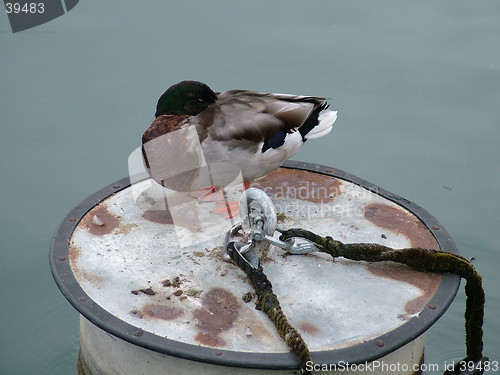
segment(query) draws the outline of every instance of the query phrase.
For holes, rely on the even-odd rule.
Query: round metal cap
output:
[[[213,211],[218,202],[203,201],[160,187],[148,179],[131,185],[127,177],[95,193],[74,208],[61,222],[53,238],[50,254],[50,266],[57,285],[68,300],[83,316],[99,328],[132,344],[167,355],[214,364],[248,368],[297,369],[297,359],[282,340],[266,315],[255,309],[253,291],[243,272],[234,264],[223,259],[225,234],[237,219],[227,219]],[[392,352],[421,335],[444,313],[456,294],[460,281],[459,276],[416,272],[395,263],[364,263],[340,258],[333,260],[324,254],[289,255],[272,245],[266,254],[261,254],[261,263],[291,324],[298,329],[308,344],[315,363],[361,363],[379,358]],[[282,168],[253,182],[252,186],[264,190],[275,203],[279,228],[301,227],[348,243],[361,242],[380,243],[394,248],[421,247],[457,252],[452,239],[437,220],[416,204],[345,172],[329,167],[289,161]]]

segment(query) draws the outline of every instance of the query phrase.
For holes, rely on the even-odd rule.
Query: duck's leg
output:
[[[216,186],[211,186],[209,187],[201,188],[194,191],[188,193],[188,195],[196,199],[201,202],[215,202],[215,206],[212,212],[216,213],[222,216],[226,219],[232,218],[238,215],[239,211],[239,202],[233,201],[228,201],[225,197],[224,191],[222,187]]]
[[[220,215],[225,219],[230,219],[234,217],[239,215],[239,202],[233,201],[219,201],[215,203],[215,208],[211,211]]]
[[[219,186],[208,186],[210,187],[206,187],[198,189],[188,193],[188,195],[199,200],[200,201],[219,201],[224,200],[224,197],[223,188]]]
[[[212,211],[220,215],[226,219],[230,219],[234,217],[239,215],[239,201],[229,201],[226,199],[222,200],[216,201],[215,207]],[[244,181],[243,186],[244,191],[249,188],[251,181]]]
[[[207,164],[208,172],[208,176],[210,180],[210,186],[205,187],[189,192],[188,195],[199,200],[200,201],[204,201],[209,202],[213,201],[217,202],[227,200],[224,193],[223,186],[217,186],[214,184],[213,173],[214,173],[211,168],[210,164]],[[244,181],[244,191],[249,187],[249,182]]]

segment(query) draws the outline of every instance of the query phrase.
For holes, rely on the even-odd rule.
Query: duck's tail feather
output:
[[[318,116],[318,124],[311,129],[308,133],[303,136],[304,140],[320,138],[328,134],[332,129],[333,124],[337,118],[337,111],[327,110],[322,110]]]

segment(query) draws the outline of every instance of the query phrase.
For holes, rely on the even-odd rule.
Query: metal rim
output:
[[[106,332],[133,344],[160,353],[186,359],[218,365],[262,369],[298,369],[297,357],[292,353],[254,353],[225,350],[188,344],[168,339],[143,330],[119,319],[94,302],[83,290],[73,275],[69,262],[69,241],[75,228],[83,216],[102,200],[130,186],[130,179],[126,177],[94,193],[70,211],[60,223],[52,239],[50,251],[50,266],[55,282],[65,297],[81,315]],[[460,276],[452,274],[445,274],[436,292],[419,316],[412,319],[393,330],[376,338],[351,347],[327,351],[313,352],[312,357],[316,364],[332,364],[340,362],[355,364],[367,362],[383,357],[410,342],[430,328],[444,313],[455,297],[460,284]],[[456,246],[448,233],[436,219],[424,209],[412,202],[351,174],[344,171],[325,166],[295,161],[287,161],[283,168],[304,170],[339,178],[367,189],[397,204],[411,212],[425,225],[435,238],[441,249],[458,254]]]

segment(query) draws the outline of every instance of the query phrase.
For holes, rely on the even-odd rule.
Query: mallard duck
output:
[[[142,139],[142,148],[144,164],[151,178],[160,184],[173,190],[189,192],[207,186],[224,186],[232,182],[240,173],[244,181],[251,181],[278,169],[282,163],[294,155],[307,140],[321,137],[329,133],[338,113],[327,109],[327,99],[319,97],[264,93],[245,90],[232,90],[216,93],[205,84],[197,81],[182,81],[168,88],[159,99],[156,107],[155,120],[144,133]]]

